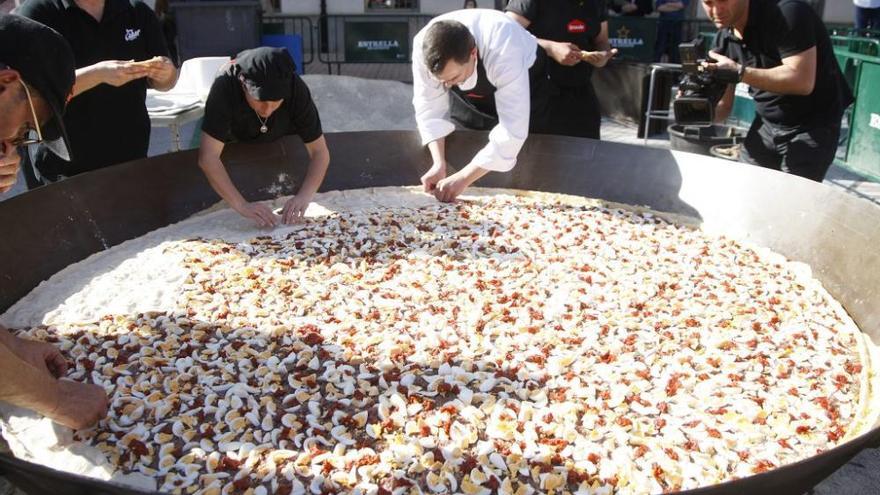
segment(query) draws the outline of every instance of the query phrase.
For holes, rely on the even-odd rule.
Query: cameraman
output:
[[[838,144],[842,114],[853,101],[853,96],[837,65],[826,28],[821,20],[807,3],[800,0],[750,0],[701,0],[707,15],[720,30],[715,36],[715,47],[709,56],[717,62],[704,64],[707,70],[725,69],[738,71],[740,81],[748,84],[756,105],[756,115],[744,143],[749,162],[821,182],[833,161]],[[729,85],[716,108],[716,121],[724,121],[731,111],[735,86]]]

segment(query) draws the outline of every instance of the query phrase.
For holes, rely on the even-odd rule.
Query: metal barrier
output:
[[[856,29],[850,25],[834,25],[829,27],[829,34],[833,36],[841,36],[850,37],[869,38],[880,39],[880,30],[868,29]]]
[[[845,151],[837,157],[836,163],[861,175],[876,179],[880,178],[880,164],[876,159],[880,151],[880,101],[876,88],[880,80],[880,40],[872,38],[858,37],[832,36],[832,44],[836,59],[855,96],[855,104],[847,110],[846,127]]]
[[[851,36],[831,35],[832,45],[835,51],[844,48],[848,51],[858,54],[866,55],[874,57],[880,56],[880,39],[876,38]]]
[[[353,63],[409,63],[411,59],[411,42],[416,33],[434,17],[424,14],[388,14],[331,15],[323,18],[319,16],[295,16],[283,14],[264,14],[263,19],[264,34],[297,34],[303,36],[303,48],[304,66],[316,60],[327,65],[328,74],[332,74],[334,64],[337,74],[341,73],[341,65]]]
[[[334,15],[326,17],[326,30],[320,33],[322,41],[326,40],[326,48],[318,52],[318,61],[327,64],[328,74],[332,74],[332,67],[336,64],[336,73],[341,73],[341,64],[360,63],[411,63],[411,42],[416,33],[426,25],[434,16],[423,14],[396,14],[372,15]],[[325,27],[323,21],[319,27],[319,31]]]
[[[332,74],[334,64],[338,75],[341,71],[341,65],[355,63],[411,63],[412,39],[434,16],[426,14],[365,14],[317,16],[299,16],[284,14],[267,13],[263,15],[263,34],[293,34],[302,36],[304,66],[316,61],[327,65],[328,74]],[[610,27],[614,28],[610,35],[614,45],[621,51],[617,58],[641,62],[653,62],[654,47],[657,18],[611,17]],[[700,35],[715,31],[714,24],[704,19],[682,19],[681,23],[682,29],[682,40],[691,40]]]
[[[316,32],[315,25],[312,18],[305,16],[297,16],[281,14],[264,14],[262,20],[263,30],[263,34],[275,34],[298,35],[302,37],[302,50],[303,62],[302,69],[304,74],[307,65],[315,61],[316,43]]]

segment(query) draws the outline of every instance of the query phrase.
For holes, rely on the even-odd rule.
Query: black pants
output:
[[[840,131],[840,119],[833,120],[825,125],[820,124],[793,128],[780,128],[763,121],[760,116],[756,116],[744,142],[744,146],[746,153],[745,160],[751,163],[821,182],[834,159],[837,150]]]
[[[657,38],[655,43],[654,56],[654,61],[659,62],[664,54],[668,55],[668,63],[680,63],[679,45],[682,37],[682,25],[681,21],[658,20],[657,25]]]
[[[557,86],[551,79],[546,79],[540,82],[540,86],[533,90],[530,120],[530,133],[549,134],[600,139],[601,112],[598,99],[592,84],[588,79],[584,85],[573,87],[567,87]]]

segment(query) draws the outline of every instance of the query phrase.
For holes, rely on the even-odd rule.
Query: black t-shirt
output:
[[[143,78],[119,87],[101,84],[75,97],[68,104],[63,118],[70,138],[73,161],[68,163],[56,156],[43,146],[38,147],[35,163],[41,173],[50,178],[60,175],[69,176],[146,156],[149,143],[150,123],[145,104],[147,80]],[[58,31],[72,47],[77,69],[106,60],[144,60],[157,56],[169,56],[163,35],[154,11],[140,0],[106,0],[103,16],[99,23],[72,0],[26,0],[17,13],[42,23]]]
[[[779,126],[788,127],[810,126],[820,124],[839,124],[843,111],[853,100],[852,93],[841,72],[834,56],[829,36],[823,22],[806,2],[795,0],[750,0],[748,17],[743,39],[739,40],[730,28],[719,31],[715,39],[716,51],[750,67],[766,69],[782,65],[782,59],[815,47],[817,60],[815,86],[811,95],[783,95],[753,88],[749,89],[755,101],[758,114],[766,121]]]
[[[234,63],[230,63],[215,80],[212,86],[206,104],[205,115],[202,131],[224,143],[237,142],[271,142],[283,136],[295,134],[300,136],[304,143],[309,143],[321,137],[322,133],[320,118],[307,86],[301,78],[294,74],[292,80],[292,96],[284,100],[281,106],[271,114],[266,123],[269,132],[260,133],[261,119],[247,103],[239,76],[240,70]]]
[[[596,50],[595,39],[601,32],[601,23],[607,21],[607,5],[605,0],[511,0],[505,9],[522,16],[531,21],[528,30],[538,38],[561,42],[574,43],[583,50],[590,51]],[[546,75],[558,85],[567,87],[588,85],[593,66],[585,61],[572,66],[564,66],[549,57],[538,57],[546,63]]]

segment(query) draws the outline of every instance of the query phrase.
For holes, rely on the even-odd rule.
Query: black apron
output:
[[[599,139],[601,115],[599,102],[590,79],[594,68],[586,62],[581,62],[574,66],[562,66],[539,48],[539,55],[532,69],[530,133],[563,135]],[[544,7],[528,28],[536,37],[561,42],[574,43],[583,50],[595,50],[595,37],[599,35],[604,17],[602,12],[605,2],[558,2],[544,2]]]
[[[498,119],[495,98],[496,87],[488,81],[482,60],[478,57],[476,70],[477,74],[477,83],[471,90],[463,91],[457,86],[453,86],[450,91],[450,116],[453,121],[467,129],[476,130],[490,130],[498,124]]]

